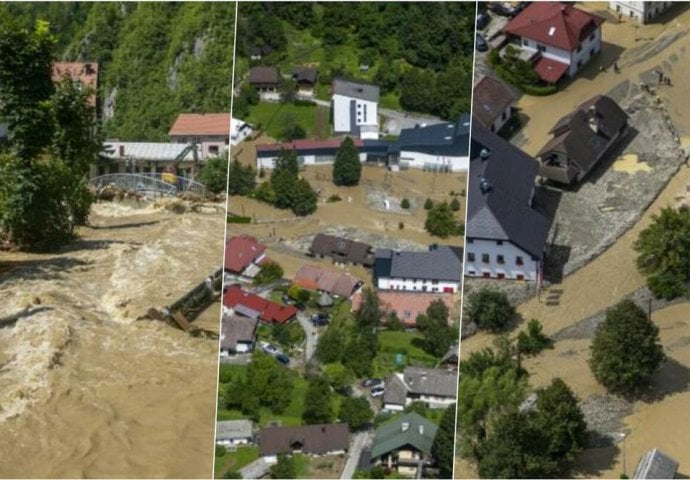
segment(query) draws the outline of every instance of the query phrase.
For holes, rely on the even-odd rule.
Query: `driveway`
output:
[[[340,478],[343,479],[351,479],[353,476],[358,466],[360,457],[363,449],[372,444],[374,433],[371,431],[363,431],[355,434],[352,438],[352,442],[348,454],[348,458]]]
[[[297,320],[305,332],[306,336],[305,359],[305,363],[308,363],[312,358],[315,352],[318,341],[318,335],[317,328],[312,323],[309,315],[301,311],[297,316]]]

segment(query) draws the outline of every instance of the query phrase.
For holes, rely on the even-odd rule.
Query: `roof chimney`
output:
[[[484,160],[488,159],[490,155],[490,151],[488,149],[484,148],[482,148],[482,150],[480,152],[480,157],[483,161]]]
[[[424,426],[420,424],[418,428],[418,430],[420,435],[424,435]]]
[[[481,177],[480,180],[480,189],[482,193],[486,193],[490,191],[492,187],[491,183],[483,177]]]

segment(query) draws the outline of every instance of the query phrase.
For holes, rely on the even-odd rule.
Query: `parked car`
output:
[[[260,344],[261,350],[268,354],[272,355],[276,355],[280,353],[280,350],[276,347],[269,343],[264,341],[265,342],[260,342]]]
[[[381,383],[383,383],[382,379],[376,378],[368,378],[361,383],[362,387],[366,388],[370,388],[376,386]]]
[[[373,387],[370,393],[371,397],[375,398],[378,397],[383,396],[385,392],[385,388],[383,387],[375,387],[374,389]]]
[[[288,295],[287,294],[283,294],[281,297],[282,302],[287,305],[291,305],[295,303],[294,302],[292,298]]]
[[[488,44],[484,38],[481,34],[477,33],[476,36],[476,50],[480,52],[484,52],[488,51]]]
[[[512,17],[516,15],[520,12],[520,9],[508,2],[490,2],[488,6],[489,10],[493,12],[498,15],[506,17]]]
[[[479,30],[483,30],[490,22],[491,18],[489,14],[485,13],[479,13],[476,18],[476,28]]]
[[[275,356],[275,357],[277,361],[284,365],[288,365],[290,362],[290,360],[288,356],[284,354],[281,353]]]
[[[316,314],[312,315],[311,320],[314,326],[323,326],[328,325],[329,321],[329,315],[325,313],[318,313],[320,314]]]

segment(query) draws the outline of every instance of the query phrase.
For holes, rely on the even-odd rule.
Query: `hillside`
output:
[[[99,104],[103,114],[105,135],[111,139],[160,141],[167,139],[167,132],[178,113],[185,111],[202,113],[229,110],[230,105],[235,3],[176,3],[168,2],[134,3],[62,2],[58,3],[0,3],[0,14],[28,27],[38,19],[49,21],[58,42],[58,56],[65,61],[96,61],[100,64]]]

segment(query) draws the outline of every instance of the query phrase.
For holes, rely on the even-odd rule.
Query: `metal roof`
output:
[[[371,454],[372,458],[376,458],[404,447],[412,447],[426,454],[430,454],[432,447],[438,428],[435,424],[426,419],[415,412],[411,412],[381,425],[376,430]]]
[[[462,249],[443,245],[432,245],[427,252],[415,252],[407,251],[401,252],[384,249],[377,250],[374,269],[377,277],[421,279],[456,281],[460,281],[462,269]]]
[[[174,161],[188,145],[184,143],[146,142],[123,142],[108,140],[104,143],[104,156],[111,159],[120,159],[133,158],[141,160],[156,161]],[[194,160],[192,149],[185,155],[184,160]]]
[[[638,479],[674,479],[679,466],[679,463],[659,450],[654,449],[643,454],[638,465],[633,478]]]
[[[339,95],[374,102],[378,102],[380,97],[380,90],[378,86],[370,84],[337,78],[333,82],[333,93]]]
[[[216,425],[216,440],[229,440],[247,438],[252,438],[252,422],[249,420],[230,420],[228,421],[218,421]]]

